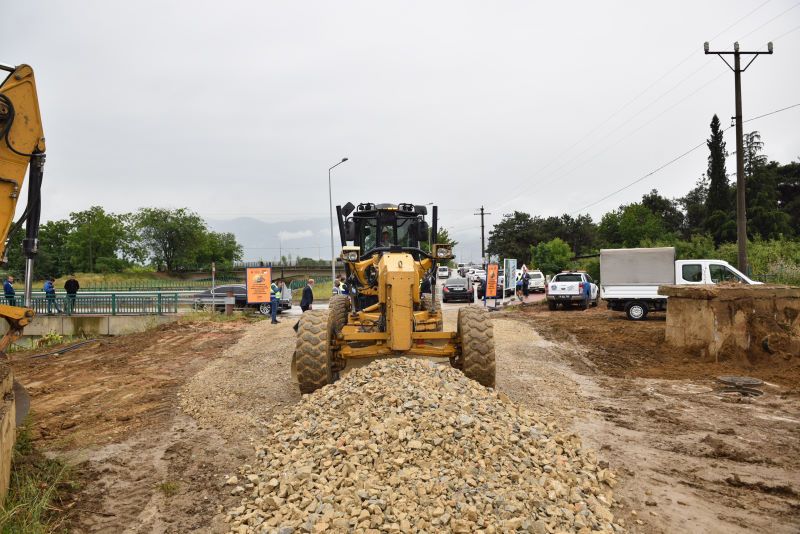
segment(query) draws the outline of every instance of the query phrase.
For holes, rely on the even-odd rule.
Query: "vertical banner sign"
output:
[[[504,273],[503,298],[505,298],[505,289],[511,289],[514,295],[516,291],[516,279],[517,259],[504,259]]]
[[[486,289],[484,295],[484,306],[487,299],[492,298],[497,299],[497,286],[499,265],[496,263],[491,263],[487,265],[487,275]]]
[[[270,302],[271,274],[271,268],[258,267],[256,268],[246,268],[246,284],[247,304],[265,303]]]

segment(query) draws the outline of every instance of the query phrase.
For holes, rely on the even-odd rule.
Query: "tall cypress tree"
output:
[[[733,196],[726,171],[725,160],[727,154],[719,119],[715,113],[710,124],[711,130],[711,135],[707,141],[707,146],[709,150],[707,175],[709,184],[706,200],[706,212],[708,216],[704,225],[706,229],[713,237],[717,244],[728,241],[734,241],[736,237],[736,223],[733,214]]]

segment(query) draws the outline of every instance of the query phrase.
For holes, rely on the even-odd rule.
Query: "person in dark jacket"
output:
[[[67,294],[67,298],[68,306],[70,313],[74,310],[75,298],[80,286],[74,274],[72,274],[69,280],[66,281],[64,288]]]
[[[4,295],[7,301],[7,305],[14,306],[14,302],[15,292],[13,285],[14,280],[13,276],[9,275],[7,279],[3,284],[4,290]]]
[[[313,298],[313,287],[315,282],[314,279],[309,279],[307,285],[304,287],[300,304],[301,309],[303,313],[308,310],[312,310]],[[296,332],[299,326],[299,319],[293,327]]]

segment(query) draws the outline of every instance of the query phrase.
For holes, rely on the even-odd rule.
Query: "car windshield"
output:
[[[528,275],[532,278],[542,278],[542,274],[540,273],[531,273]]]
[[[581,282],[582,278],[580,274],[560,274],[555,277],[554,281],[561,282]]]

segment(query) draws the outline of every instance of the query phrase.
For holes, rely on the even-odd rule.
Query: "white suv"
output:
[[[449,267],[445,266],[439,266],[437,272],[437,277],[440,278],[449,278],[451,273],[451,271]]]

